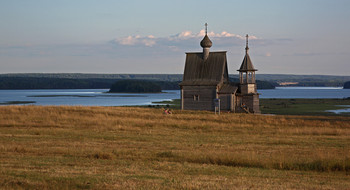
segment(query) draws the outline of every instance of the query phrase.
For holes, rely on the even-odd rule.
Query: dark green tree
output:
[[[135,80],[120,80],[113,84],[110,89],[109,92],[115,93],[119,93],[123,92],[128,93],[154,93],[161,92],[162,89],[161,89],[160,85],[156,84],[156,83],[151,81]]]

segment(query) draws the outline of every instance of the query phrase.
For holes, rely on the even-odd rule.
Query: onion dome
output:
[[[204,48],[210,48],[212,46],[212,42],[206,34],[205,36],[201,42],[200,43],[201,47]]]

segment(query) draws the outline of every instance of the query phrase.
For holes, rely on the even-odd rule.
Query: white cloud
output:
[[[136,37],[131,36],[127,36],[129,37],[119,39],[116,41],[123,45],[134,45],[136,42]]]
[[[113,40],[114,42],[119,44],[122,45],[130,45],[128,46],[137,45],[142,45],[146,46],[151,47],[156,44],[156,41],[153,39],[157,39],[152,35],[150,35],[146,37],[142,37],[138,35],[134,36],[130,36],[122,38],[120,38]]]
[[[151,47],[157,43],[153,40],[150,40],[153,38],[148,38],[150,39],[143,39],[142,42],[145,46]]]
[[[239,34],[230,33],[226,31],[224,31],[220,33],[210,32],[208,32],[208,36],[211,37],[224,38],[228,37],[226,38],[232,38],[245,39],[245,36],[237,35]],[[199,35],[196,35],[200,37],[205,35],[205,30],[201,30],[198,34]],[[259,39],[255,36],[249,36],[249,39],[254,39],[252,40]]]
[[[179,34],[178,35],[179,38],[184,38],[193,37],[193,35],[191,31],[185,31],[183,32],[182,32]]]
[[[175,35],[170,36],[166,37],[156,37],[152,35],[145,36],[143,37],[138,35],[136,36],[129,36],[115,39],[111,42],[121,45],[132,46],[144,46],[148,47],[161,46],[165,46],[171,49],[174,49],[174,47],[178,47],[176,49],[183,47],[191,47],[194,45],[199,45],[195,41],[199,42],[201,38],[205,35],[205,30],[202,30],[197,33],[193,33],[192,31],[184,31]],[[246,38],[243,36],[225,31],[218,33],[212,31],[208,33],[208,37],[212,38],[213,43],[220,46],[231,46],[237,44],[242,44],[241,40]],[[259,39],[255,36],[249,36],[251,40]]]
[[[205,35],[205,30],[202,30],[195,36],[200,37],[204,37]],[[209,35],[210,35],[210,34],[209,33]]]

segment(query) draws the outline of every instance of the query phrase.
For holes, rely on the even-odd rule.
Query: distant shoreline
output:
[[[171,82],[177,82],[182,81],[182,74],[105,74],[83,73],[8,73],[6,74],[0,74],[0,89],[5,89],[2,84],[4,83],[4,78],[9,80],[16,79],[18,83],[18,81],[27,79],[31,80],[38,79],[36,80],[43,79],[48,80],[59,79],[63,81],[61,82],[67,81],[74,85],[77,81],[85,83],[86,86],[90,84],[90,88],[109,88],[111,84],[112,84],[118,80],[132,79],[149,80]],[[256,74],[256,79],[260,81],[265,81],[277,86],[322,86],[343,87],[346,81],[350,81],[350,76],[324,75],[306,75],[284,74]],[[229,75],[230,79],[234,81],[238,80],[238,75],[236,74]],[[54,89],[52,88],[46,88],[44,89]],[[24,88],[28,90],[28,87]]]

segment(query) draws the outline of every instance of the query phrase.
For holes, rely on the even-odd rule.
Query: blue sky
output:
[[[203,36],[204,23],[208,23],[209,36],[213,43],[211,51],[227,50],[229,73],[235,74],[243,59],[245,46],[244,35],[248,34],[252,36],[249,42],[251,59],[260,74],[314,74],[349,75],[350,71],[349,63],[350,57],[350,23],[350,0],[263,0],[249,0],[245,1],[227,0],[180,0],[176,1],[160,0],[150,0],[146,1],[136,0],[61,0],[57,1],[49,0],[0,0],[0,73],[24,73],[28,72],[51,73],[67,72],[92,73],[183,73],[185,58],[185,52],[202,51],[199,43]]]

